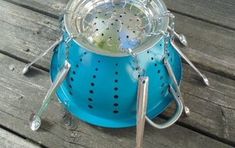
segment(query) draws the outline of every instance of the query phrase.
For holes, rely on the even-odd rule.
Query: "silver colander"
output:
[[[163,32],[166,32],[169,21],[169,18],[165,16],[168,12],[164,4],[161,0],[81,0],[76,1],[70,1],[67,7],[65,17],[64,19],[66,31],[70,33],[79,44],[83,47],[99,54],[111,56],[119,56],[117,57],[128,55],[125,51],[128,49],[132,49],[132,51],[137,53],[150,48],[154,46],[161,39]]]

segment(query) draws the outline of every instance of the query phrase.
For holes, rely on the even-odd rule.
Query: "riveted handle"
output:
[[[155,123],[150,119],[146,116],[148,115],[145,116],[147,122],[152,126],[158,129],[164,129],[171,126],[172,125],[179,119],[183,111],[184,105],[183,107],[183,103],[180,97],[178,97],[175,91],[171,85],[169,88],[170,93],[173,95],[173,96],[177,106],[176,110],[174,114],[169,120],[164,123],[160,124]]]

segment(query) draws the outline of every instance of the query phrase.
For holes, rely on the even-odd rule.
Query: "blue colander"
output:
[[[59,100],[68,111],[76,117],[84,121],[97,126],[112,128],[123,128],[137,125],[137,147],[139,148],[142,142],[145,120],[153,126],[162,129],[168,127],[177,121],[183,112],[189,113],[188,108],[184,104],[180,90],[179,85],[182,79],[182,69],[181,56],[203,79],[205,84],[209,85],[209,81],[180,50],[174,42],[177,38],[183,45],[187,46],[186,38],[182,34],[177,34],[174,30],[174,17],[166,8],[162,0],[70,0],[65,10],[65,14],[61,20],[61,29],[62,35],[53,45],[32,62],[26,65],[23,71],[24,75],[29,70],[30,66],[54,48],[50,71],[51,78],[53,83],[48,92],[39,111],[31,116],[31,130],[37,130],[41,124],[40,116],[50,103],[52,94],[56,92]],[[166,109],[173,100],[176,104],[176,111],[172,118],[161,124],[154,123],[152,120]]]
[[[149,77],[149,86],[147,116],[151,119],[163,112],[173,99],[172,95],[169,91],[169,86],[174,85],[163,62],[167,58],[176,78],[178,85],[182,77],[182,67],[180,57],[171,45],[169,36],[165,35],[164,31],[167,29],[168,18],[161,13],[166,9],[161,1],[155,1],[147,5],[140,1],[121,1],[117,2],[111,1],[102,1],[92,2],[88,1],[71,1],[66,9],[70,12],[64,16],[65,26],[63,30],[63,40],[57,48],[55,49],[51,64],[51,77],[53,82],[66,61],[70,63],[71,67],[64,81],[58,89],[57,94],[59,99],[69,112],[78,118],[93,125],[112,128],[120,128],[134,126],[136,125],[137,100],[138,82],[139,78],[145,76]],[[88,7],[93,8],[89,11]]]
[[[59,100],[68,111],[76,117],[88,123],[98,126],[110,128],[120,128],[136,126],[136,148],[142,148],[145,120],[154,127],[161,129],[167,128],[176,122],[183,112],[188,116],[189,110],[184,104],[179,86],[182,79],[183,72],[182,68],[181,57],[202,77],[206,85],[209,85],[209,81],[180,50],[174,42],[177,38],[183,46],[188,46],[186,39],[182,34],[175,33],[174,28],[174,17],[166,8],[162,0],[70,0],[65,10],[65,14],[61,20],[61,37],[48,49],[32,62],[26,65],[22,72],[25,74],[33,64],[54,48],[50,71],[51,78],[53,83],[49,89],[41,107],[38,112],[32,115],[30,125],[31,129],[35,131],[39,129],[41,122],[40,117],[52,99],[52,95],[56,92]],[[176,102],[176,110],[173,116],[164,123],[155,123],[151,120],[167,109],[171,102]]]
[[[64,15],[63,40],[54,51],[51,64],[51,78],[53,82],[66,62],[70,63],[71,67],[62,84],[58,87],[57,94],[58,97],[68,111],[78,118],[93,125],[112,128],[119,128],[135,126],[136,124],[138,82],[140,77],[149,77],[149,85],[147,111],[147,116],[151,119],[162,113],[175,97],[169,92],[169,86],[175,86],[174,82],[170,77],[164,61],[167,60],[175,76],[176,83],[179,84],[182,77],[182,66],[180,57],[170,43],[171,38],[167,32],[167,27],[169,23],[169,18],[167,14],[167,10],[163,2],[158,0],[150,1],[138,1],[126,0],[116,1],[112,0],[108,1],[100,0],[95,1],[83,0],[78,1],[70,1],[66,9],[67,13]]]
[[[141,53],[136,57],[139,61],[139,65],[144,68],[144,72],[139,73],[138,69],[135,64],[135,60],[131,56],[123,57],[111,57],[99,55],[86,50],[73,41],[71,41],[70,53],[69,58],[69,62],[72,66],[63,84],[59,88],[57,92],[58,97],[67,109],[75,116],[82,120],[92,124],[104,127],[109,127],[116,128],[127,127],[136,125],[136,110],[138,78],[141,76],[148,76],[150,80],[149,87],[148,115],[151,119],[155,117],[165,110],[165,108],[172,102],[173,96],[168,92],[169,85],[173,83],[169,77],[163,61],[165,56],[164,51],[164,39],[161,39],[154,47]],[[51,66],[51,76],[53,82],[58,72],[64,64],[66,57],[66,47],[65,43],[61,43],[59,47],[56,50],[53,56]],[[169,61],[173,69],[178,82],[179,83],[182,77],[182,70],[181,59],[170,43],[167,48]]]

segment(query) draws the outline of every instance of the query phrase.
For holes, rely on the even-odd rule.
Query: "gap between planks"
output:
[[[211,31],[207,31],[209,35],[214,37],[220,35],[218,39],[219,39],[218,44],[215,40],[217,39],[208,39],[208,37],[204,37],[208,34],[204,33],[200,34],[198,30],[198,28],[194,27],[201,24],[199,20],[191,19],[186,16],[177,15],[176,23],[176,27],[182,32],[186,33],[187,36],[189,36],[188,39],[192,45],[192,47],[197,47],[194,49],[183,49],[184,52],[188,55],[189,55],[191,60],[197,65],[199,65],[199,67],[203,69],[235,80],[235,61],[233,57],[231,56],[235,55],[235,53],[231,49],[234,43],[235,46],[235,41],[233,37],[232,37],[235,33],[228,30],[224,30],[220,28],[218,28],[218,26],[209,25],[204,22],[202,25],[207,26],[205,27],[204,28],[206,33],[206,29]],[[5,49],[1,50],[0,51],[3,53],[16,58],[20,58],[21,60],[25,60],[26,63],[30,61],[27,61],[29,58],[24,59],[20,57],[15,57],[20,55],[18,54],[11,54],[10,50],[3,51]],[[193,23],[196,23],[196,25],[191,27],[190,22],[192,21],[196,21]],[[43,67],[38,64],[37,63],[36,67],[44,68],[46,71],[45,67]],[[58,34],[58,32],[55,32],[49,31],[49,33]],[[192,31],[193,28],[197,30],[198,31]],[[185,27],[184,24],[190,24]],[[211,30],[209,29],[214,27],[215,28]],[[192,34],[193,32],[195,36],[190,35]],[[223,37],[227,34],[228,35],[227,37]],[[216,56],[215,53],[219,53]],[[219,32],[222,34],[217,33],[215,32]],[[53,37],[53,41],[54,39],[56,37]],[[55,22],[51,22],[49,23],[53,23]],[[222,46],[224,45],[225,47]]]
[[[36,142],[30,139],[28,139],[28,138],[17,133],[1,125],[0,126],[0,143],[2,148],[33,148],[45,148],[47,147],[43,146]]]
[[[35,97],[39,98],[45,94],[41,91],[38,91],[37,87],[33,86],[29,86],[21,83],[23,81],[27,81],[34,82],[41,85],[46,86],[49,80],[45,80],[48,74],[40,70],[39,69],[33,72],[38,74],[31,77],[25,77],[21,75],[21,69],[23,68],[24,64],[18,61],[2,55],[1,60],[5,63],[0,67],[4,67],[2,72],[3,72],[1,83],[1,85],[13,87],[13,90],[17,89],[17,92],[21,92],[25,96],[23,99],[17,100],[18,96],[12,96],[7,99],[8,100],[4,99],[8,93],[3,94],[2,99],[0,96],[0,100],[5,102],[5,106],[6,112],[13,113],[13,117],[20,115],[20,120],[27,120],[30,113],[30,110],[35,108],[35,104],[38,107],[41,103],[40,99],[36,101],[35,99],[30,106],[25,103],[32,101]],[[229,145],[222,145],[222,142],[218,141],[199,133],[192,131],[180,126],[174,125],[168,129],[162,130],[152,130],[154,129],[148,126],[146,129],[146,135],[145,139],[148,146],[152,147],[157,144],[163,144],[168,141],[165,146],[163,145],[159,146],[162,147],[169,146],[172,142],[177,141],[176,146],[178,147],[183,145],[181,144],[194,144],[194,147],[201,145],[206,145],[210,146],[210,144],[216,147],[222,146],[225,147]],[[58,119],[60,115],[54,114],[58,112],[58,103],[53,102],[46,115],[46,121],[53,122],[57,123],[46,123],[49,125],[54,124],[54,127],[45,127],[46,122],[44,121],[43,131],[36,134],[29,131],[28,123],[25,126],[25,121],[16,122],[9,117],[4,117],[3,113],[2,119],[6,119],[1,124],[7,124],[8,128],[11,127],[15,130],[19,131],[20,126],[21,128],[22,134],[25,134],[36,139],[41,138],[47,134],[52,134],[50,138],[56,136],[57,139],[65,140],[62,138],[68,136],[66,132],[69,134],[70,131],[63,127]],[[117,146],[125,141],[123,147],[127,147],[125,145],[133,145],[134,133],[134,128],[122,129],[115,130],[96,128],[98,127],[92,127],[84,123],[79,122],[79,131],[84,132],[89,135],[84,136],[90,139],[91,134],[97,133],[93,138],[103,137],[104,139],[108,138],[106,143],[106,148],[111,143],[115,144],[116,139],[118,135]],[[8,67],[9,63],[13,64],[17,67],[13,72],[9,71]],[[52,139],[48,141],[44,138],[43,142],[47,142],[47,144],[53,144]],[[19,108],[14,108],[12,107],[18,104],[23,101]],[[8,82],[3,81],[4,79],[7,80],[7,77],[11,77]],[[75,144],[83,144],[87,140],[85,137],[85,141]],[[17,88],[20,84],[23,88]],[[17,122],[18,130],[15,126]],[[208,143],[203,143],[203,142],[211,141]],[[177,138],[173,136],[177,134]],[[16,86],[9,86],[13,84]],[[7,123],[10,121],[14,123]],[[95,139],[100,141],[102,138],[100,139]],[[129,141],[131,137],[132,141]],[[61,132],[62,128],[64,130]],[[187,139],[187,142],[184,141]],[[24,123],[22,126],[22,122]],[[158,139],[158,141],[154,140]]]

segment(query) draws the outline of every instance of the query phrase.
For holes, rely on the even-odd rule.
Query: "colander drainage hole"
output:
[[[120,105],[117,103],[112,104],[116,107]]]
[[[118,87],[115,87],[114,90],[117,91],[118,91]]]
[[[118,83],[118,80],[115,80],[115,83]]]
[[[71,81],[75,81],[74,80],[71,76]]]
[[[120,97],[118,95],[114,95],[114,98],[117,99]]]
[[[95,85],[92,81],[91,86],[95,86]]]
[[[73,71],[73,74],[76,75],[76,73],[77,72]]]
[[[69,94],[72,96],[73,95],[71,91],[69,91]]]
[[[92,98],[88,98],[88,101],[93,102],[93,99]]]
[[[120,112],[118,110],[114,110],[113,113],[116,114]]]
[[[156,67],[157,67],[157,64],[153,65]]]
[[[89,93],[92,94],[95,92],[92,90],[90,90]]]
[[[72,85],[68,85],[70,86],[68,87],[72,89]]]
[[[162,71],[158,70],[158,74]]]
[[[94,80],[96,77],[96,75],[93,75]]]
[[[154,59],[152,56],[151,58],[152,62]]]
[[[88,105],[89,108],[92,109],[93,109],[93,106],[92,105]]]

